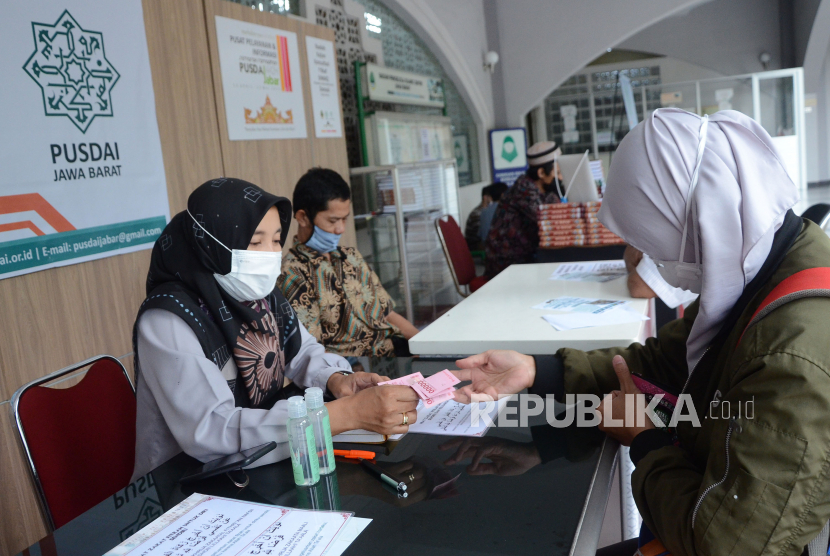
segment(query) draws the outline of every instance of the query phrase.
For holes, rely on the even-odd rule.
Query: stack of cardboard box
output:
[[[601,205],[601,201],[580,203],[564,203],[540,205],[538,222],[540,241],[540,248],[558,248],[576,246],[602,246],[625,243],[622,239],[614,234],[600,223],[597,217]]]

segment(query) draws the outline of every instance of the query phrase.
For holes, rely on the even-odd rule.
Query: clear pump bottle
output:
[[[315,448],[314,434],[311,422],[308,416],[305,402],[302,396],[294,396],[288,399],[288,408],[289,418],[287,425],[290,452],[295,484],[303,486],[316,484],[320,479],[319,463]]]
[[[325,475],[335,471],[334,449],[333,449],[329,415],[327,410],[323,401],[323,390],[317,387],[312,387],[305,390],[305,400],[308,410],[308,416],[311,422],[313,428],[316,446],[316,452],[318,457],[319,473]]]

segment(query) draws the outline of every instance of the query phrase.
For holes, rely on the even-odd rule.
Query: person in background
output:
[[[351,210],[349,186],[338,173],[330,169],[313,168],[300,178],[293,193],[293,207],[298,229],[291,248],[283,260],[283,271],[276,284],[311,334],[330,351],[345,356],[409,356],[408,340],[419,331],[414,325],[393,310],[393,302],[377,275],[366,263],[356,248],[338,246]]]
[[[553,141],[535,143],[527,152],[528,170],[503,195],[495,211],[490,230],[485,243],[486,262],[484,275],[491,279],[511,264],[519,264],[530,263],[534,261],[539,242],[538,227],[538,209],[540,205],[561,202],[557,189],[563,187],[561,174],[556,160],[562,152]]]
[[[134,480],[181,452],[206,462],[275,440],[278,447],[252,465],[259,466],[289,457],[287,427],[288,411],[283,389],[286,377],[301,387],[320,387],[336,400],[327,403],[333,435],[351,429],[367,429],[384,434],[407,432],[406,422],[416,422],[417,395],[409,387],[372,387],[385,378],[373,373],[353,373],[346,360],[325,350],[308,332],[275,285],[280,269],[281,253],[291,219],[291,203],[286,199],[272,195],[253,184],[233,178],[220,178],[201,185],[188,197],[187,208],[172,218],[153,247],[146,285],[147,296],[138,313],[133,333],[136,382],[136,440]]]
[[[485,188],[485,192],[492,201],[481,211],[479,226],[479,238],[483,246],[489,233],[494,215],[498,206],[498,203],[504,193],[508,190],[508,186],[501,182],[497,182]]]
[[[481,203],[471,211],[467,219],[465,227],[465,238],[468,246],[471,251],[482,251],[484,248],[484,239],[486,239],[486,235],[482,236],[480,223],[482,214],[491,207],[498,200],[493,197],[494,186],[499,185],[508,188],[505,184],[499,182],[483,187],[481,191]],[[489,231],[489,224],[492,219],[492,210],[489,214],[488,229]],[[504,192],[500,191],[499,196]]]
[[[483,210],[492,203],[492,199],[487,194],[487,190],[489,186],[484,186],[481,191],[481,202],[470,213],[467,218],[465,226],[464,235],[467,245],[470,251],[479,251],[483,250],[483,241],[479,238],[480,222],[480,217]]]

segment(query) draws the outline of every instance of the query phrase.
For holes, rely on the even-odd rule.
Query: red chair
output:
[[[11,400],[11,408],[46,520],[52,530],[60,527],[129,484],[134,465],[135,444],[136,398],[132,383],[123,365],[115,358],[108,356],[97,356],[29,383],[17,390]],[[89,370],[80,382],[69,388],[52,388],[43,385],[89,366]]]
[[[489,280],[482,276],[476,276],[474,262],[463,234],[455,219],[450,215],[443,215],[435,219],[435,226],[457,290],[462,296],[466,297],[480,288]],[[468,291],[464,291],[462,286],[466,287]]]

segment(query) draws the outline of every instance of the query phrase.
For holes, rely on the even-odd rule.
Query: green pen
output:
[[[384,472],[377,466],[367,460],[360,459],[360,464],[383,482],[399,492],[405,492],[407,488],[406,484],[393,478]]]

